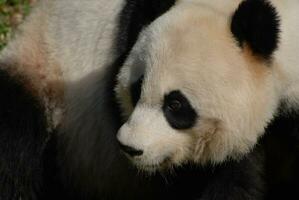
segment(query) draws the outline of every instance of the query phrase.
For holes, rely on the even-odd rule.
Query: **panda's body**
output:
[[[121,124],[120,112],[124,115],[131,113],[132,105],[118,107],[114,98],[114,88],[118,72],[123,63],[128,67],[135,55],[139,55],[140,48],[146,52],[143,48],[144,43],[152,44],[157,53],[168,47],[172,49],[178,48],[177,57],[181,52],[179,48],[188,50],[187,46],[180,46],[177,39],[169,46],[165,43],[165,27],[172,26],[180,28],[189,13],[199,17],[207,16],[206,26],[212,28],[213,23],[209,17],[224,19],[220,23],[229,22],[228,18],[232,15],[241,1],[218,2],[188,0],[180,1],[167,0],[162,3],[153,1],[95,0],[86,1],[62,0],[42,0],[20,29],[15,38],[1,54],[1,78],[4,94],[0,101],[2,106],[0,121],[0,138],[6,138],[0,147],[0,175],[6,178],[0,179],[0,199],[34,199],[41,195],[43,199],[75,199],[168,199],[196,198],[201,199],[261,199],[264,191],[261,176],[263,165],[263,156],[259,148],[249,153],[275,112],[279,101],[285,97],[289,100],[296,99],[296,70],[298,46],[298,20],[293,19],[299,6],[297,0],[290,0],[285,4],[273,1],[281,19],[281,28],[280,45],[273,58],[273,63],[265,69],[259,69],[260,62],[249,55],[257,64],[253,70],[257,76],[262,75],[260,88],[265,83],[271,101],[263,100],[266,91],[261,91],[258,101],[267,103],[263,109],[258,110],[263,117],[260,123],[255,124],[252,137],[247,138],[248,146],[231,146],[231,149],[221,145],[211,146],[210,154],[199,154],[195,161],[201,163],[226,161],[228,157],[237,157],[242,160],[228,162],[223,166],[195,170],[191,168],[177,170],[177,175],[168,183],[159,175],[153,175],[150,179],[142,177],[130,164],[120,152],[116,138],[116,134]],[[173,35],[192,39],[195,32],[189,33],[191,22],[185,23],[186,33],[171,31]],[[210,34],[211,38],[221,35],[226,31],[215,28]],[[236,70],[241,79],[248,76],[247,71]],[[123,67],[119,77],[126,77],[130,71]],[[140,140],[125,138],[126,146]],[[163,80],[166,87],[173,85],[175,80]],[[262,78],[273,68],[278,69],[269,75],[266,81]],[[152,36],[161,41],[161,46],[152,43]],[[161,119],[162,127],[166,124],[160,115],[153,115],[154,119]],[[145,109],[137,115],[140,119],[148,114]],[[141,31],[141,37],[133,49],[133,53],[129,53]],[[210,41],[201,42],[201,46],[209,46]],[[120,97],[120,87],[116,86],[117,97]],[[161,57],[157,57],[157,63],[164,59],[163,51]],[[160,83],[162,79],[152,79],[152,83]],[[246,136],[250,130],[240,128]],[[180,136],[176,147],[180,147],[180,140],[185,138]],[[172,134],[168,127],[164,133]],[[213,71],[203,71],[208,76]],[[165,68],[165,73],[174,69]],[[191,126],[188,121],[183,127]],[[139,125],[147,125],[141,120]],[[197,102],[195,97],[190,103]],[[28,124],[28,128],[24,129],[24,124]],[[203,153],[205,149],[196,149]],[[181,75],[180,80],[187,79]],[[259,91],[253,88],[252,93]],[[165,13],[162,18],[155,19]],[[19,93],[10,92],[15,89]],[[196,74],[191,79],[197,79]],[[132,80],[137,81],[133,75]],[[214,128],[206,126],[209,130]]]
[[[144,9],[137,10],[143,3],[119,0],[113,1],[99,0],[85,1],[59,0],[42,0],[20,28],[16,36],[3,51],[1,55],[1,68],[6,76],[2,75],[5,89],[1,104],[8,110],[1,110],[1,119],[8,118],[1,121],[1,137],[9,147],[4,148],[6,144],[2,144],[1,155],[9,154],[4,159],[4,165],[0,167],[1,180],[0,195],[1,199],[34,199],[41,195],[40,199],[75,199],[95,198],[114,199],[153,199],[155,195],[155,189],[146,185],[154,185],[149,181],[138,180],[137,175],[120,153],[115,137],[119,124],[118,120],[119,116],[113,105],[113,84],[118,68],[145,23],[149,23],[155,15],[150,12],[148,22],[142,13]],[[22,99],[14,93],[10,94],[10,89],[13,90],[15,84],[25,91],[23,95],[25,99],[33,99],[32,103],[27,101],[14,103],[13,98]],[[29,108],[23,115],[19,115],[19,109],[11,110],[15,106]],[[31,127],[26,131],[23,123],[28,123]],[[45,120],[44,124],[38,121],[34,122],[35,118]],[[43,131],[35,128],[44,125]],[[140,15],[142,19],[135,19],[136,15]],[[11,130],[10,126],[17,126],[15,130]],[[16,136],[9,132],[16,131]],[[119,31],[122,37],[117,37]],[[33,112],[35,107],[39,112]],[[134,20],[136,24],[129,24]],[[30,108],[33,113],[31,117]],[[45,155],[44,159],[41,154]]]

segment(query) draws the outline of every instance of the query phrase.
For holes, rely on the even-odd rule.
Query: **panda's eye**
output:
[[[179,111],[181,109],[182,105],[180,101],[178,100],[172,100],[171,103],[170,101],[168,106],[167,104],[168,109],[173,112]]]
[[[176,90],[175,90],[166,95],[165,95],[162,109],[165,117],[168,122],[172,128],[177,129],[188,129],[193,127],[196,122],[197,117],[197,113],[196,112],[191,105],[188,100],[180,91]]]

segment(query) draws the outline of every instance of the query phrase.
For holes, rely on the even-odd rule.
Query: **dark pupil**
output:
[[[181,102],[177,100],[172,100],[168,106],[169,110],[174,111],[174,112],[180,110],[180,109],[182,106]]]
[[[162,108],[163,110],[164,115],[170,126],[175,129],[188,129],[192,128],[195,124],[198,116],[194,108],[193,108],[184,94],[178,90],[174,90],[164,96],[164,100]]]

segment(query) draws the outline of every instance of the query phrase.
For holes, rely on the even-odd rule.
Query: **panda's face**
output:
[[[116,93],[126,121],[119,131],[117,137],[123,150],[138,168],[148,171],[167,168],[189,162],[194,162],[203,164],[207,162],[221,162],[229,157],[238,158],[251,150],[272,116],[277,104],[277,100],[274,83],[274,75],[264,61],[253,56],[248,48],[241,49],[237,44],[229,28],[229,17],[224,17],[214,11],[192,3],[179,4],[152,24],[143,32],[120,72],[116,89]]]

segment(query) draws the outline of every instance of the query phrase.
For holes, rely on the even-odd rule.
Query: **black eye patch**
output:
[[[141,76],[138,80],[131,85],[130,90],[132,102],[133,106],[135,107],[140,98],[141,94],[141,89],[143,81],[143,76]]]
[[[198,116],[196,112],[191,105],[188,100],[179,90],[175,90],[166,95],[165,94],[164,100],[163,107],[162,107],[164,115],[171,127],[175,129],[187,129],[192,128],[195,124]]]

